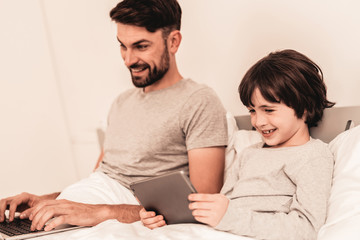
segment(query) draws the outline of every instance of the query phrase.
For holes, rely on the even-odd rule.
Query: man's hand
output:
[[[142,208],[138,205],[124,205],[87,204],[74,202],[66,200],[49,200],[47,201],[43,201],[34,207],[29,217],[32,222],[31,230],[40,230],[45,226],[44,230],[48,231],[62,224],[67,224],[83,226],[94,226],[108,219],[116,219],[121,222],[130,223],[140,220],[139,211]],[[49,224],[45,225],[49,220]]]
[[[193,217],[198,221],[207,224],[213,227],[217,226],[220,221],[225,214],[228,207],[229,202],[228,198],[221,194],[190,194],[188,199],[193,202],[189,204],[189,209],[192,210]]]
[[[20,217],[20,218],[25,219],[23,218],[28,218],[32,211],[32,208],[43,200],[54,199],[60,194],[56,193],[45,195],[40,196],[27,193],[21,193],[21,194],[3,199],[0,200],[0,222],[3,222],[5,219],[5,211],[8,207],[9,209],[9,221],[13,221],[14,219],[15,213],[16,211],[21,212]]]
[[[147,227],[150,229],[154,229],[158,227],[161,227],[166,225],[166,223],[162,215],[156,215],[156,213],[152,211],[146,211],[143,207],[140,211],[139,216],[140,214],[141,221],[145,227]]]

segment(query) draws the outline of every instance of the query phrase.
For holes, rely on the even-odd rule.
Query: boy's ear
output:
[[[302,117],[302,121],[303,119],[305,123],[307,120],[308,113],[306,109],[305,109]]]
[[[180,45],[182,38],[182,36],[179,30],[175,30],[171,32],[168,37],[168,46],[169,51],[171,54],[175,54],[177,51]]]

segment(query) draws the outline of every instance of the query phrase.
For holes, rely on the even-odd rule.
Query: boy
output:
[[[272,53],[257,62],[245,75],[239,87],[240,99],[249,110],[252,124],[263,137],[263,143],[253,145],[243,150],[238,157],[239,162],[227,179],[222,189],[222,194],[189,194],[190,203],[189,207],[193,212],[195,219],[219,230],[231,232],[240,235],[261,239],[316,239],[317,232],[324,223],[326,218],[327,202],[330,192],[333,168],[333,157],[326,144],[319,140],[311,139],[309,132],[309,128],[316,125],[321,119],[325,108],[330,108],[335,104],[326,100],[326,89],[320,68],[306,56],[293,50],[286,50]],[[165,225],[161,215],[153,217],[154,213],[141,210],[140,216],[144,225],[150,228]]]

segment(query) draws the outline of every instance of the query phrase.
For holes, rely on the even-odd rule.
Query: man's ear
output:
[[[168,37],[168,46],[169,51],[171,54],[175,54],[177,51],[180,45],[182,38],[182,36],[179,30],[175,30],[171,32]]]

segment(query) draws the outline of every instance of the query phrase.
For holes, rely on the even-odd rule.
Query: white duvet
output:
[[[197,224],[180,224],[168,225],[157,229],[151,230],[143,226],[141,222],[137,222],[130,224],[121,223],[116,220],[108,220],[93,227],[85,228],[33,238],[37,240],[57,240],[62,239],[81,240],[104,239],[108,240],[117,239],[124,239],[171,240],[201,239],[242,240],[251,240],[251,238],[243,237],[229,233],[215,230],[207,225]],[[129,190],[128,190],[115,181],[99,172],[95,172],[87,178],[66,188],[58,198],[66,199],[78,202],[102,204],[105,203],[109,204],[126,203],[130,203],[137,204],[136,200]]]
[[[139,239],[156,240],[181,240],[194,239],[199,240],[203,239],[210,240],[251,240],[251,238],[242,237],[229,233],[218,231],[204,225],[196,224],[180,224],[170,225],[152,230],[145,228],[139,221],[131,224],[124,224],[114,220],[108,220],[94,227],[88,228],[84,228],[76,230],[53,234],[37,238],[36,240],[44,239],[49,240],[61,240],[65,239],[76,240],[89,240],[102,239],[111,240],[128,239],[135,240]]]

